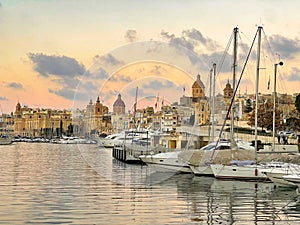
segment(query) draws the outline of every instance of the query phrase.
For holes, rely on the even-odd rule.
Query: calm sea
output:
[[[0,224],[153,224],[293,224],[300,224],[300,199],[294,189],[276,189],[272,183],[265,183],[230,181],[224,181],[206,177],[196,177],[191,174],[169,174],[157,173],[146,166],[136,165],[127,165],[115,160],[111,156],[111,150],[100,148],[95,145],[68,145],[29,143],[18,143],[8,146],[0,146]]]

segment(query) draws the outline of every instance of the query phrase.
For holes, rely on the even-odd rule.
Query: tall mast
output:
[[[214,142],[214,126],[215,114],[214,116],[215,112],[214,113],[215,109],[215,89],[216,73],[216,63],[213,63],[213,80],[212,95],[213,95],[212,98],[212,113],[213,111],[212,116],[212,139]]]
[[[257,135],[258,117],[258,95],[259,81],[260,63],[260,59],[261,41],[261,32],[262,28],[260,25],[258,28],[258,39],[257,56],[257,63],[256,80],[256,85],[255,106],[255,152],[259,151],[258,150],[258,142],[257,144],[258,139]],[[257,154],[255,154],[255,159],[257,162]]]
[[[135,100],[134,107],[133,122],[136,129],[136,116],[137,102],[138,91],[138,87],[136,87],[136,91]]]
[[[212,115],[214,114],[212,104],[213,106],[212,101],[212,77],[213,79],[212,75],[213,69],[210,69],[210,74],[209,89],[209,99],[210,115],[210,121],[212,121]],[[213,140],[211,131],[211,129],[212,131],[211,126],[209,126],[209,133],[208,131],[209,137],[209,141],[210,143],[214,141]]]
[[[236,27],[233,32],[234,32],[234,38],[233,55],[233,78],[232,83],[233,81],[233,87],[232,87],[235,92],[236,86],[236,76],[237,58],[237,40],[238,28]],[[233,105],[231,108],[231,125],[230,134],[231,146],[234,148],[238,147],[237,146],[234,139],[234,114],[235,109],[234,105],[235,101],[234,102],[235,95],[232,96],[233,100]]]
[[[282,66],[283,64],[284,63],[280,61],[279,63],[275,63],[274,66],[274,88],[273,109],[273,133],[272,131],[273,135],[273,140],[272,149],[274,152],[275,148],[275,125],[276,109],[276,99],[277,95],[276,88],[277,72],[277,67],[278,65]]]

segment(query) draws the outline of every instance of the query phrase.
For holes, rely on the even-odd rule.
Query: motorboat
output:
[[[199,149],[205,152],[203,153],[210,157],[213,153],[214,151],[231,150],[231,142],[228,140],[222,139],[218,142],[213,142]],[[210,166],[211,162],[207,161],[208,162],[200,162],[199,165],[195,165],[189,164],[190,167],[194,174],[197,175],[214,176],[214,174]],[[254,148],[251,144],[240,139],[236,139],[236,147],[237,149],[246,150],[253,150],[254,152]]]
[[[283,178],[283,176],[292,175],[298,173],[299,173],[300,169],[299,165],[295,164],[287,163],[282,163],[278,162],[278,163],[273,164],[273,166],[269,166],[268,168],[262,169],[262,172],[266,174],[266,175],[272,182],[277,184],[278,186],[287,187],[295,187],[298,186],[294,183],[287,180]]]
[[[188,164],[184,162],[180,159],[179,155],[182,151],[175,151],[171,152],[166,152],[154,154],[144,155],[140,155],[139,157],[143,162],[152,167],[158,172],[175,172],[188,173],[192,173],[192,172]]]

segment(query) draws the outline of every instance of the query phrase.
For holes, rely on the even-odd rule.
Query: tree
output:
[[[293,131],[300,130],[300,119],[295,117],[291,117],[286,119],[286,124],[290,131],[291,130],[295,130]]]
[[[267,103],[259,105],[258,110],[258,127],[261,127],[263,131],[266,127],[268,129],[272,129],[273,127],[273,104],[267,102]],[[275,116],[275,127],[279,128],[283,123],[283,121],[280,116],[280,112],[277,108],[279,107],[276,107]],[[253,126],[255,125],[255,110],[253,110],[249,116],[248,125]]]
[[[296,97],[295,104],[296,110],[297,108],[298,113],[300,113],[300,95],[299,93]]]
[[[244,111],[245,113],[249,113],[253,110],[252,106],[252,102],[251,99],[247,99],[246,102],[245,108]]]

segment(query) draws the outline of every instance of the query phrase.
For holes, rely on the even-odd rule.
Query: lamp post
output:
[[[278,65],[283,66],[283,62],[281,60],[279,63],[275,63],[274,66],[274,93],[273,110],[273,147],[272,149],[274,152],[275,148],[275,118],[276,112],[275,114],[276,108],[276,95],[277,95],[276,91],[276,87],[277,73],[277,67]]]

